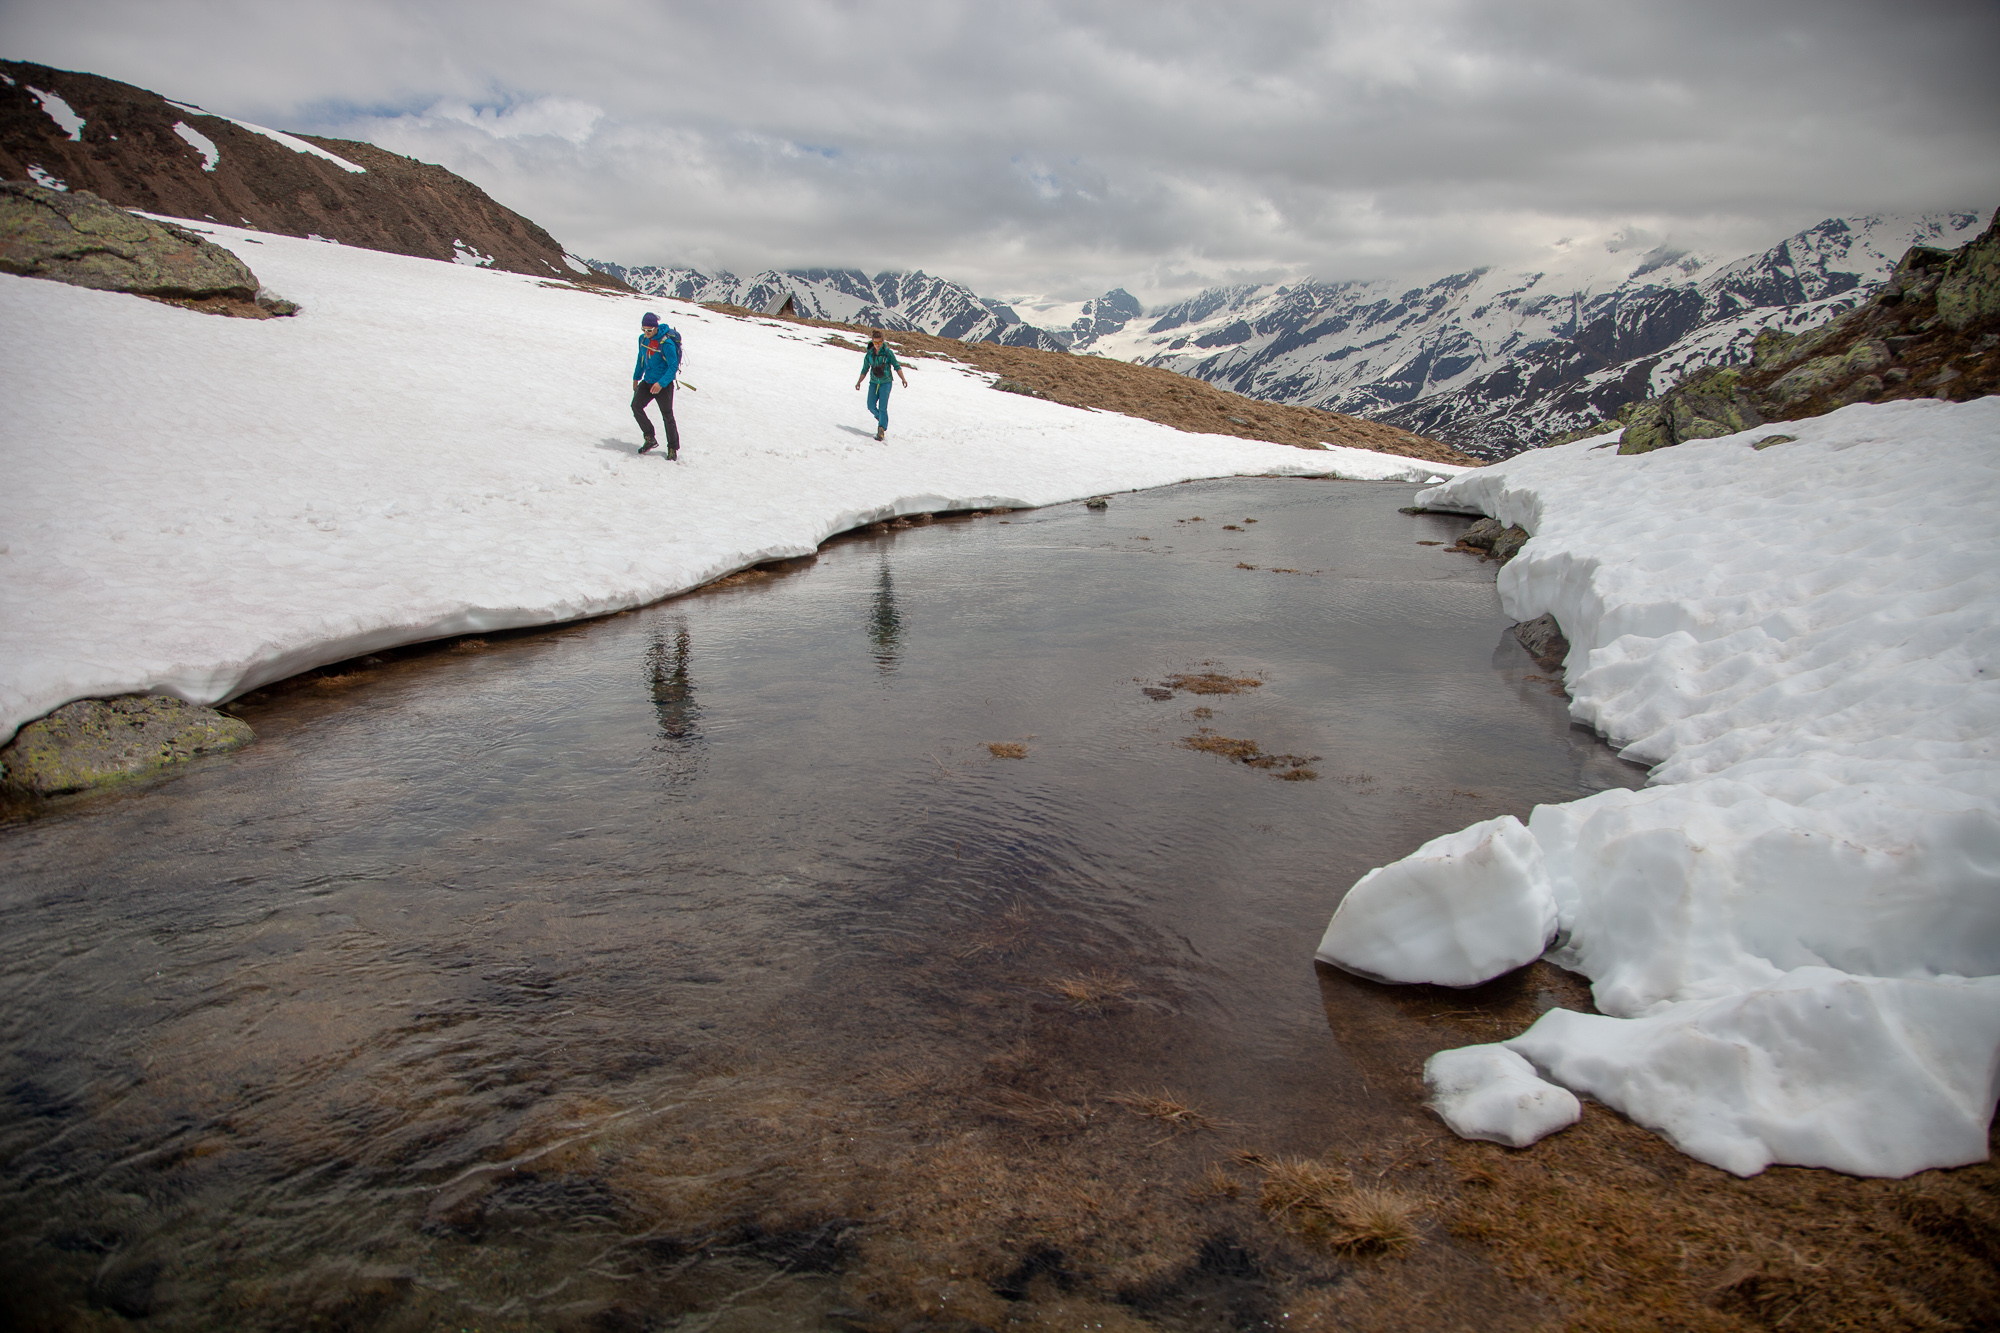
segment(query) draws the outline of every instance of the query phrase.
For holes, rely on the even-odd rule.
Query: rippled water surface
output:
[[[0,829],[0,1311],[25,1328],[550,1328],[1257,1327],[1367,1288],[1354,1263],[1305,1244],[1256,1208],[1255,1160],[1287,1152],[1399,1170],[1437,1136],[1413,1077],[1425,1051],[1462,1042],[1448,1000],[1421,1005],[1314,969],[1310,954],[1339,895],[1363,871],[1470,821],[1641,779],[1581,730],[1504,628],[1490,568],[1438,547],[1462,522],[1397,513],[1412,487],[1243,479],[1116,497],[1107,513],[1075,507],[937,522],[833,543],[814,561],[595,623],[361,664],[245,700],[259,743],[150,790],[81,801]],[[1433,1234],[1405,1268],[1479,1306],[1508,1299],[1478,1259]],[[1205,735],[1307,760],[1307,781],[1186,746]],[[1187,671],[1262,681],[1235,694],[1148,696]],[[1159,1119],[1162,1093],[1195,1115]]]

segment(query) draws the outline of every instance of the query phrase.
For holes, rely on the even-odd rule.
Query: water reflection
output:
[[[881,561],[869,619],[869,639],[874,648],[878,668],[884,674],[894,674],[900,659],[903,622],[898,606],[888,558],[885,551]]]
[[[670,757],[667,772],[670,785],[684,785],[693,779],[699,766],[704,741],[700,726],[701,710],[691,669],[692,637],[684,617],[674,626],[671,641],[664,625],[654,631],[646,656],[650,690],[663,743],[655,751]]]

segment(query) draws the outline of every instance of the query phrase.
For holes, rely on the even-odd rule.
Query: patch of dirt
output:
[[[1373,421],[1317,409],[1282,405],[1245,397],[1169,370],[1099,357],[966,342],[918,333],[889,332],[885,340],[903,360],[950,359],[1010,381],[1010,392],[1025,393],[1072,407],[1121,413],[1194,433],[1218,434],[1314,449],[1325,443],[1467,466],[1480,466],[1481,461],[1434,440]],[[786,317],[781,322],[833,330],[826,342],[859,353],[867,338],[867,328],[837,322]],[[772,323],[780,321],[734,305],[710,303],[704,307],[721,313]]]

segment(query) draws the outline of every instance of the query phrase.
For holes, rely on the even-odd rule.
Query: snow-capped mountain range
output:
[[[1543,271],[1470,270],[1418,286],[1394,282],[1303,283],[1211,289],[1105,336],[1078,340],[1072,348],[1175,369],[1251,396],[1384,420],[1488,458],[1505,457],[1664,389],[1690,370],[1746,360],[1757,329],[1814,326],[1864,300],[1913,243],[1953,248],[1976,236],[1985,220],[1974,212],[1830,219],[1756,255],[1732,259],[1659,247],[1642,251],[1619,242],[1561,256]]]
[[[872,277],[851,269],[767,270],[744,279],[723,271],[710,275],[687,267],[627,266],[591,259],[591,267],[618,277],[643,294],[672,296],[703,303],[725,303],[760,311],[782,294],[792,295],[798,313],[806,317],[925,333],[955,339],[1065,351],[1071,338],[1024,322],[1009,305],[979,296],[961,284],[922,273],[885,272]]]
[[[1487,458],[1505,457],[1663,390],[1689,371],[1745,360],[1759,328],[1808,328],[1851,308],[1882,281],[1911,244],[1953,248],[1977,235],[1985,219],[1973,212],[1829,219],[1758,254],[1734,259],[1651,244],[1627,231],[1600,245],[1562,243],[1536,270],[1472,269],[1416,286],[1389,280],[1216,287],[1150,313],[1121,288],[1079,305],[985,299],[962,285],[922,273],[866,275],[856,270],[765,271],[747,279],[689,269],[591,264],[644,292],[760,309],[786,291],[806,316],[981,341],[1094,354],[1164,367],[1261,399],[1335,411],[1391,423]],[[1041,316],[1071,316],[1067,328],[1042,327],[1021,319],[1017,305]]]

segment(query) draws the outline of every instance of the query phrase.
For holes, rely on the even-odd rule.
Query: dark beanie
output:
[[[649,328],[656,326],[661,322],[657,314],[649,311],[643,316],[641,321],[642,327]]]

